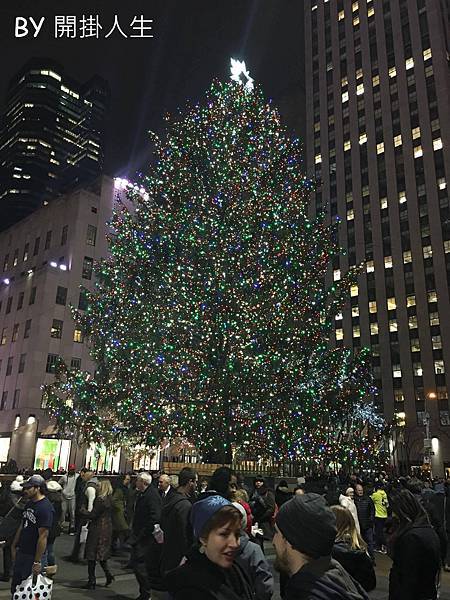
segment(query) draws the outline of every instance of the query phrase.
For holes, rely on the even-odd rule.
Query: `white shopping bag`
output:
[[[83,525],[81,529],[80,536],[80,544],[82,544],[86,542],[88,534],[88,525]]]
[[[13,595],[13,600],[51,600],[53,581],[43,575],[39,574],[33,584],[33,576],[31,575],[25,580],[16,586],[15,592]]]

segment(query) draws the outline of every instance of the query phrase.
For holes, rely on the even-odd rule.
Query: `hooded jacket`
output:
[[[274,588],[274,579],[269,565],[259,545],[251,541],[246,532],[242,531],[240,537],[240,545],[238,553],[236,557],[236,561],[243,569],[246,573],[255,593],[255,600],[270,600],[273,594]]]
[[[308,563],[290,578],[287,584],[285,594],[285,600],[368,600],[368,596],[361,586],[355,581],[351,577],[339,563],[329,557],[321,557]]]
[[[193,534],[191,525],[189,520],[192,504],[184,494],[174,491],[163,504],[161,516],[161,527],[164,533],[164,542],[162,550],[161,563],[161,571],[163,575],[169,571],[179,566],[182,559],[187,553],[193,542]]]

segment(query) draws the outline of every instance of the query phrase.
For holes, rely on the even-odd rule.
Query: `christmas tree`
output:
[[[332,258],[340,252],[335,228],[325,225],[323,217],[308,219],[308,195],[313,187],[303,174],[300,142],[289,137],[276,110],[264,98],[241,63],[234,63],[233,82],[214,82],[203,101],[167,121],[166,139],[155,138],[156,161],[139,192],[131,188],[132,209],[123,206],[113,217],[109,257],[98,265],[96,291],[89,293],[86,314],[75,312],[74,317],[87,336],[98,368],[94,376],[60,365],[54,384],[44,388],[48,407],[61,429],[80,432],[85,439],[109,443],[158,445],[162,438],[186,437],[208,458],[229,462],[233,448],[239,456],[293,458],[320,462],[357,460],[374,448],[378,440],[366,423],[379,424],[366,401],[371,391],[366,352],[354,357],[349,350],[329,347],[334,321],[357,274],[352,271],[329,288],[324,284]]]

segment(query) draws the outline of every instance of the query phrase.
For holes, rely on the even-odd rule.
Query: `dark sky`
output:
[[[58,0],[0,0],[0,53],[2,65],[0,84],[0,105],[3,110],[7,84],[12,75],[32,56],[45,56],[60,61],[69,75],[83,81],[98,73],[110,83],[112,96],[111,109],[107,128],[106,169],[109,174],[132,176],[136,169],[147,162],[151,152],[146,131],[160,131],[163,126],[163,115],[185,105],[188,99],[198,101],[214,77],[226,80],[229,76],[229,62],[231,56],[245,60],[253,78],[262,85],[266,96],[273,98],[276,105],[280,105],[290,128],[301,134],[300,111],[297,106],[303,85],[302,65],[303,37],[302,0],[123,0]],[[54,16],[64,16],[98,15],[103,28],[99,39],[54,39]],[[112,27],[115,13],[125,33],[131,34],[130,24],[135,16],[153,19],[153,39],[124,38],[117,31],[107,39],[102,38]],[[38,37],[14,38],[14,25],[16,16],[46,18]]]

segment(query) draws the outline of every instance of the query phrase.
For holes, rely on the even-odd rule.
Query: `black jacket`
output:
[[[145,542],[153,538],[154,525],[161,522],[161,515],[162,501],[157,489],[153,485],[149,485],[144,492],[138,493],[135,505],[132,529],[135,543]]]
[[[278,486],[275,491],[275,500],[278,507],[279,508],[286,502],[291,499],[292,499],[294,493],[290,491],[289,488],[282,486]]]
[[[372,561],[368,555],[364,550],[353,550],[349,544],[343,541],[339,541],[334,544],[332,554],[332,558],[339,562],[344,568],[355,580],[359,582],[366,591],[370,591],[376,588],[376,577]]]
[[[189,519],[192,507],[191,503],[186,496],[174,490],[171,495],[169,489],[169,494],[163,502],[161,517],[161,527],[164,533],[164,542],[162,550],[161,565],[161,570],[163,575],[167,572],[179,566],[182,559],[191,547],[193,542],[193,537],[192,528]]]
[[[200,553],[196,547],[189,553],[187,563],[167,574],[164,582],[172,600],[253,600],[254,596],[245,573],[239,565],[235,562],[230,569],[222,569],[210,561],[205,555]]]
[[[394,536],[392,548],[393,563],[391,569],[389,579],[389,600],[431,600],[437,598],[436,579],[440,570],[440,549],[439,538],[431,525],[424,520],[408,526]]]
[[[373,501],[370,497],[365,495],[361,496],[354,495],[354,500],[356,507],[361,531],[364,531],[373,527],[375,520],[375,507]]]
[[[351,577],[339,563],[329,557],[322,557],[307,564],[289,579],[286,587],[285,596],[285,600],[368,600],[368,596],[359,583],[353,580]]]

